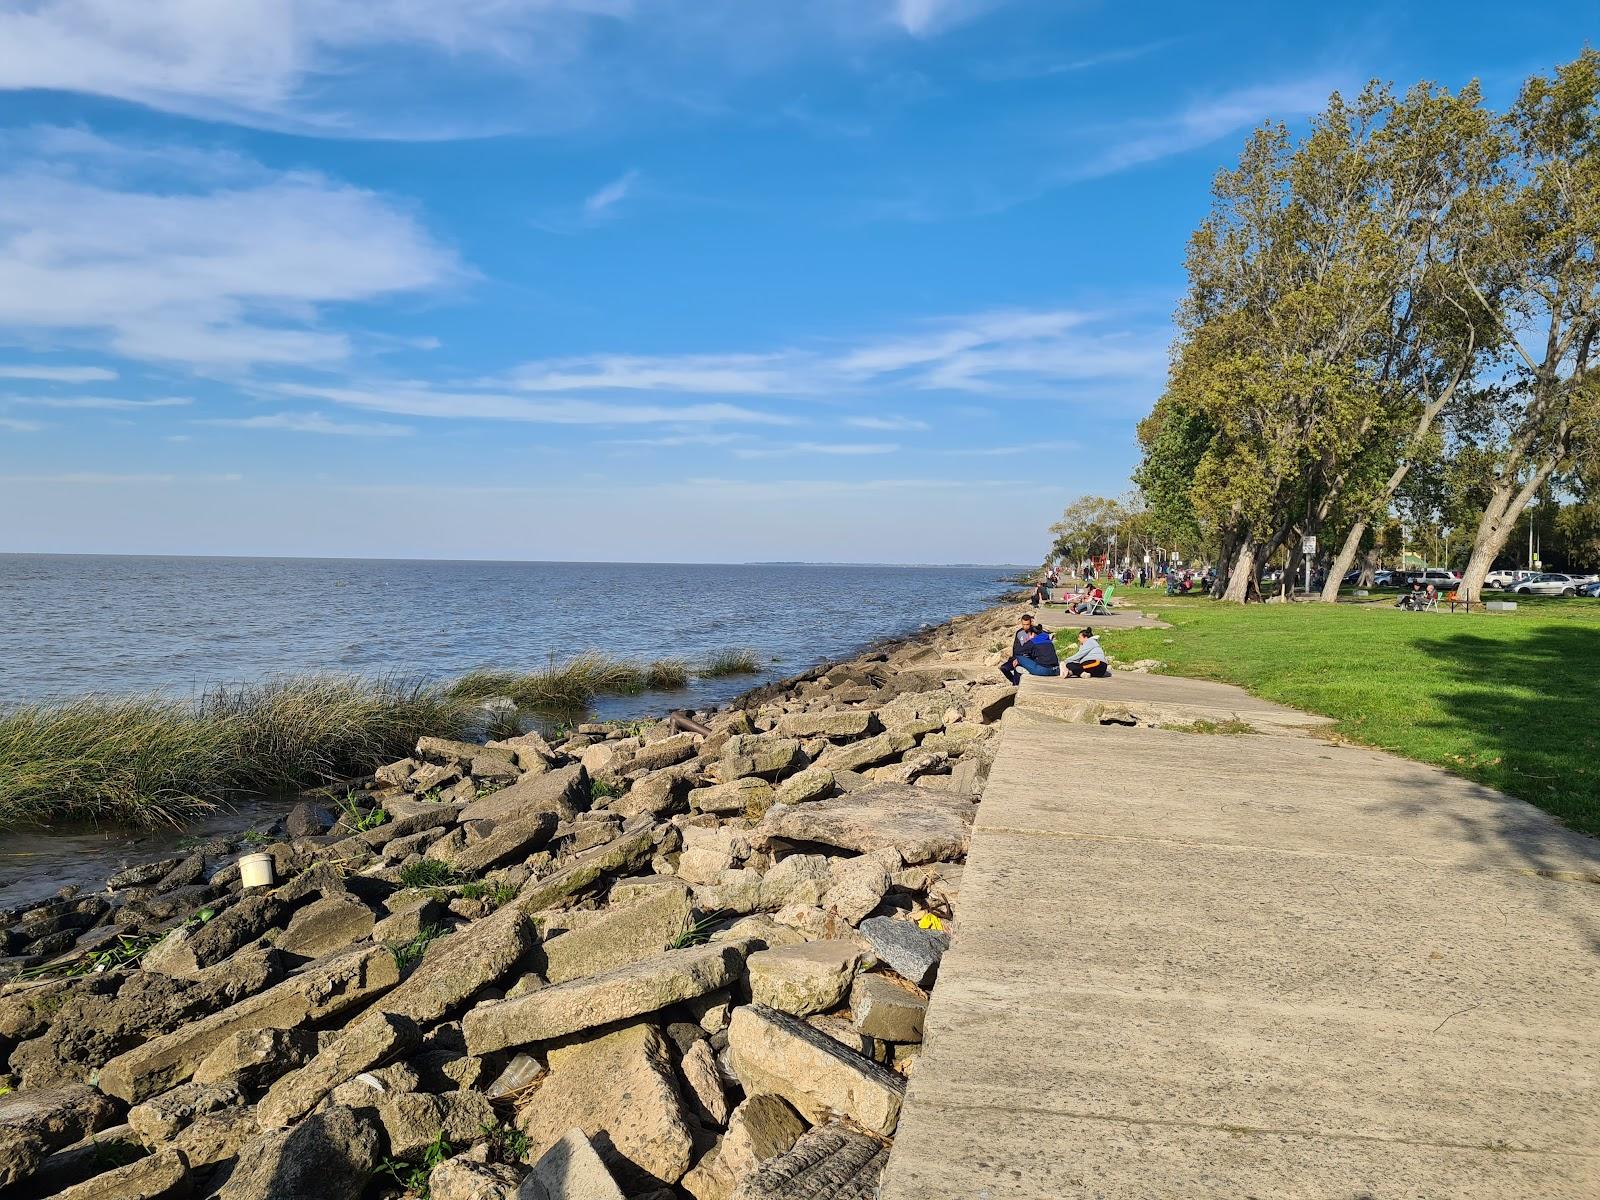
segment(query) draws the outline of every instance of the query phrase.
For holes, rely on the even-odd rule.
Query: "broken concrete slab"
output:
[[[819,1121],[834,1113],[845,1116],[874,1133],[891,1135],[897,1122],[905,1091],[905,1080],[845,1047],[797,1017],[752,1004],[736,1010],[729,1028],[730,1063],[748,1095],[769,1092],[783,1097],[811,1121]]]
[[[551,1075],[519,1113],[516,1123],[529,1138],[529,1154],[542,1156],[576,1128],[600,1144],[605,1164],[632,1191],[676,1183],[690,1168],[695,1143],[673,1076],[668,1043],[652,1025],[633,1025],[551,1052]]]
[[[643,1015],[730,985],[742,972],[745,950],[743,944],[721,943],[674,950],[593,976],[573,980],[517,998],[483,1005],[465,1014],[463,1029],[469,1051],[477,1055],[553,1039],[615,1021]]]
[[[585,926],[553,938],[541,945],[543,964],[540,972],[551,985],[600,973],[659,954],[688,928],[694,907],[690,891],[681,881],[675,880],[649,890],[635,901],[616,905]]]
[[[369,947],[333,956],[246,1000],[145,1043],[111,1060],[101,1071],[97,1083],[102,1091],[132,1104],[184,1082],[223,1040],[243,1030],[267,1028],[291,1029],[334,1016],[373,999],[394,985],[400,975],[393,955],[384,947]]]
[[[896,783],[874,783],[847,794],[789,807],[772,809],[750,835],[752,844],[760,848],[779,842],[822,845],[861,852],[890,848],[898,850],[908,864],[959,859],[965,854],[976,805],[966,796]]]
[[[746,966],[752,998],[755,1003],[797,1016],[827,1011],[839,1005],[849,990],[862,952],[854,943],[837,940],[819,940],[764,950],[749,956]]]

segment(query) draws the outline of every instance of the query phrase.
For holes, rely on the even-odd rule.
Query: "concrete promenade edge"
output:
[[[945,958],[881,1194],[882,1200],[1010,1200],[1291,1197],[1319,1200],[1593,1200],[1600,1195],[1600,845],[1525,803],[1418,763],[1306,736],[1315,719],[1220,684],[1126,674],[1098,682],[1028,678],[1004,725],[964,873],[955,944]],[[1143,721],[1167,702],[1182,721],[1233,714],[1264,733],[1235,736],[1100,724],[1101,712],[1140,704]]]

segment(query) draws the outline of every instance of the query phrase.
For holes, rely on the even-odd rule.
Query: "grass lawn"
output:
[[[1515,597],[1520,609],[1509,614],[1411,613],[1392,608],[1393,597],[1371,604],[1226,605],[1204,599],[1170,598],[1161,591],[1119,587],[1117,592],[1173,624],[1173,630],[1106,630],[1101,641],[1116,660],[1160,659],[1164,672],[1235,683],[1262,697],[1338,719],[1337,736],[1428,762],[1530,801],[1581,831],[1600,833],[1600,600]],[[1063,643],[1072,641],[1070,625],[1060,617]]]

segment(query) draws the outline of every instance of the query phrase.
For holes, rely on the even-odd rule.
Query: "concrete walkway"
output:
[[[1062,1197],[1359,1200],[1600,1198],[1600,843],[1566,831],[1533,807],[1416,763],[1305,736],[1309,718],[1216,684],[1129,675],[1105,681],[1028,680],[1005,726],[963,879],[958,934],[933,994],[926,1051],[915,1070],[881,1200],[1057,1200]],[[1070,721],[1072,692],[1104,684],[1104,702],[1226,714],[1281,733],[1230,736]]]

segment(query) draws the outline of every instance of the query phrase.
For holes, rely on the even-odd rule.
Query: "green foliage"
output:
[[[699,917],[690,921],[681,933],[668,944],[667,949],[681,949],[707,943],[717,926],[724,919],[724,915],[720,910]]]
[[[455,1151],[441,1130],[433,1141],[424,1148],[419,1161],[413,1162],[397,1158],[387,1158],[377,1167],[376,1174],[387,1176],[407,1194],[415,1196],[420,1200],[429,1200],[429,1177],[433,1169],[454,1155]]]
[[[399,870],[398,879],[402,886],[412,888],[442,887],[461,882],[462,878],[456,870],[439,860],[426,858],[406,865]]]
[[[360,832],[379,827],[388,820],[388,813],[381,807],[375,807],[369,810],[363,811],[357,801],[355,793],[346,795],[339,803],[345,822],[353,831]]]
[[[513,1125],[501,1122],[496,1124],[483,1124],[482,1128],[487,1144],[489,1161],[511,1164],[523,1164],[531,1146],[527,1135]]]
[[[493,884],[483,881],[471,881],[456,888],[456,895],[469,899],[483,899],[488,901],[493,907],[497,908],[508,902],[517,895],[517,889],[506,883]]]
[[[1181,732],[1200,734],[1232,736],[1240,736],[1256,733],[1255,728],[1247,722],[1237,718],[1230,718],[1222,721],[1199,719],[1186,723],[1164,724],[1161,728]]]
[[[704,660],[697,672],[702,678],[716,678],[744,674],[760,673],[762,667],[758,657],[753,651],[746,649],[730,649],[714,653]]]
[[[626,785],[620,781],[610,776],[591,776],[590,781],[590,791],[591,803],[621,796],[626,792]]]
[[[422,928],[413,938],[406,942],[389,946],[398,968],[404,973],[421,960],[430,945],[441,937],[446,936],[449,932],[445,927],[438,925],[429,925]]]

